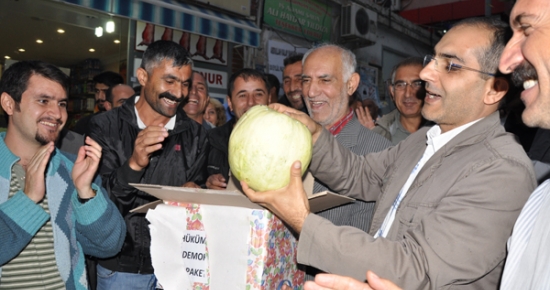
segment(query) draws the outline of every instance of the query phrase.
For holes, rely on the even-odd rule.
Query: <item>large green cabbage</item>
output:
[[[290,169],[293,162],[297,160],[302,162],[302,175],[311,161],[312,149],[312,137],[308,129],[300,122],[286,115],[265,106],[258,105],[251,108],[239,119],[232,132],[229,141],[229,162],[231,171],[236,178],[247,183],[253,190],[262,191],[279,189],[289,184],[290,178]]]

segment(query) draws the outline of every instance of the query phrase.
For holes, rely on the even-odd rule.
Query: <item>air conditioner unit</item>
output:
[[[375,44],[377,37],[377,13],[355,3],[351,3],[350,5],[342,6],[341,15],[341,37],[346,40],[352,40],[354,41],[359,40],[371,44]]]

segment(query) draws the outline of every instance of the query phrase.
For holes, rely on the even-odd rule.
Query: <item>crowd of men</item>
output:
[[[292,180],[286,188],[269,192],[256,192],[242,182],[244,194],[276,214],[298,236],[297,261],[308,273],[304,289],[550,289],[547,241],[549,212],[548,181],[538,187],[532,161],[511,134],[504,132],[497,109],[512,85],[523,86],[521,100],[527,105],[522,118],[528,126],[550,129],[550,65],[545,47],[550,41],[550,4],[543,0],[517,0],[511,15],[512,37],[506,24],[491,18],[466,19],[453,26],[436,45],[432,56],[406,58],[392,70],[390,93],[397,109],[375,121],[365,108],[353,109],[354,93],[360,82],[355,54],[335,44],[320,44],[302,55],[293,55],[284,60],[283,96],[277,99],[280,83],[260,71],[245,68],[230,75],[226,101],[232,117],[227,123],[220,104],[212,101],[205,78],[194,69],[190,53],[177,43],[161,40],[148,45],[136,74],[141,87],[135,92],[117,73],[105,72],[94,78],[99,112],[79,122],[77,129],[82,135],[66,130],[69,78],[55,66],[39,61],[21,61],[9,67],[0,78],[0,103],[8,118],[7,130],[0,135],[0,236],[4,248],[0,255],[0,289],[155,289],[160,286],[154,274],[149,248],[151,240],[145,215],[130,210],[157,199],[129,184],[142,183],[225,190],[229,179],[228,144],[233,125],[254,105],[269,105],[305,124],[313,136],[313,155],[309,170],[315,178],[314,192],[328,190],[357,199],[353,202],[312,214],[302,182],[301,165],[298,161],[288,170]]]

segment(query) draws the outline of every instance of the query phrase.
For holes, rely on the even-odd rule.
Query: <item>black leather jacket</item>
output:
[[[208,176],[215,174],[222,174],[227,181],[229,173],[228,152],[228,148],[229,138],[235,123],[234,117],[223,125],[219,127],[214,128],[208,131],[209,147],[208,159],[207,164],[207,168]]]
[[[182,110],[178,110],[174,129],[169,131],[169,135],[163,143],[163,148],[154,153],[147,168],[139,172],[131,169],[127,163],[132,154],[136,137],[141,130],[138,126],[135,113],[135,97],[132,97],[120,107],[95,116],[90,121],[90,136],[102,146],[103,150],[99,172],[103,180],[103,185],[126,221],[127,233],[121,252],[113,258],[99,261],[100,265],[110,270],[123,272],[149,274],[153,273],[150,254],[150,236],[147,222],[143,213],[130,213],[129,210],[158,199],[129,185],[128,183],[158,184],[173,186],[180,186],[189,181],[193,181],[198,184],[204,183],[207,142],[206,132],[201,125],[187,117]]]

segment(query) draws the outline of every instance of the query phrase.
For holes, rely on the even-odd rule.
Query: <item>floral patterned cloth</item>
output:
[[[303,289],[304,277],[304,273],[297,268],[296,258],[297,250],[297,241],[291,233],[278,218],[266,210],[250,210],[249,220],[250,224],[250,229],[248,259],[248,264],[246,276],[246,290],[261,289],[279,289],[285,283],[292,286],[293,289]],[[185,207],[187,211],[187,230],[204,230],[200,205],[175,202],[164,202],[170,205]],[[193,290],[208,290],[210,285],[200,283],[193,283]]]

